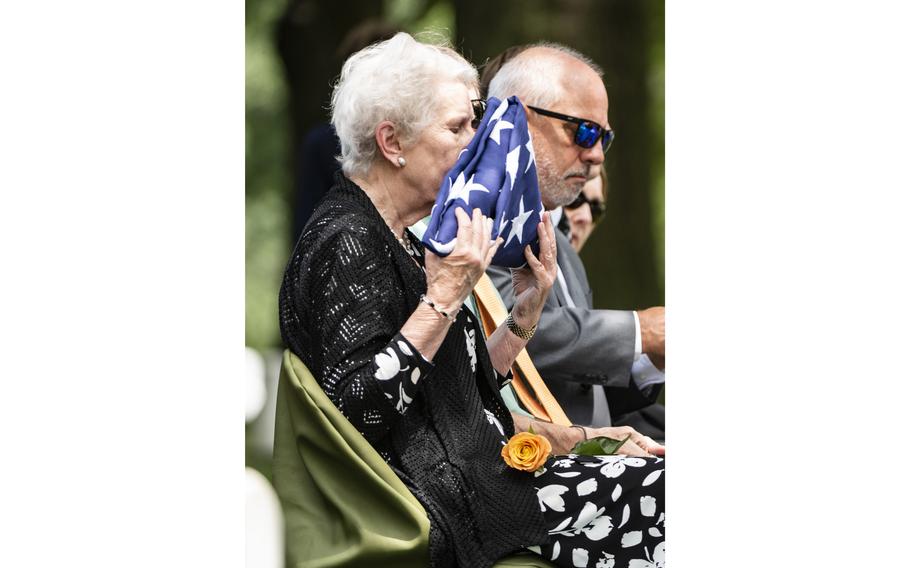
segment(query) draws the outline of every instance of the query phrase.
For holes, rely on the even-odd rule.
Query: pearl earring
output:
[[[405,167],[407,162],[406,161],[404,157],[400,156],[397,159],[397,161],[400,167]]]

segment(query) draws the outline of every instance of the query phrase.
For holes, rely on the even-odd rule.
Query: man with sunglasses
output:
[[[562,233],[557,233],[558,283],[552,288],[536,332],[526,347],[539,371],[573,423],[595,426],[627,425],[655,439],[664,439],[663,407],[654,403],[663,385],[663,373],[650,364],[652,359],[662,368],[664,353],[664,308],[658,307],[637,312],[593,309],[590,287],[581,260]],[[540,44],[526,48],[501,65],[490,82],[488,95],[503,99],[516,94],[526,107],[543,203],[548,211],[570,204],[579,196],[586,181],[598,175],[614,136],[608,121],[608,98],[599,67],[582,54],[558,44]],[[492,266],[488,271],[508,308],[514,303],[510,271]]]

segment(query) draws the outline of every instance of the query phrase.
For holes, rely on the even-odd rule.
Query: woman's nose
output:
[[[577,224],[585,226],[590,225],[593,221],[589,204],[585,203],[579,207],[575,216]]]

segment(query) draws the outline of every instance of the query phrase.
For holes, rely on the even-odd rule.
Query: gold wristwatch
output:
[[[525,340],[530,340],[536,332],[537,324],[528,329],[522,327],[516,323],[511,313],[510,312],[505,322],[510,331],[517,336]]]

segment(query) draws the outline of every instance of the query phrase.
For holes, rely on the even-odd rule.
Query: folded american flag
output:
[[[524,247],[530,244],[535,255],[539,253],[537,229],[543,210],[538,184],[534,154],[524,109],[516,96],[502,101],[492,96],[488,101],[486,112],[470,144],[461,153],[455,165],[444,178],[425,233],[422,239],[425,246],[440,256],[446,256],[454,249],[458,226],[455,208],[462,208],[470,215],[475,207],[494,220],[492,239],[503,236],[504,242],[494,257],[492,264],[505,267],[520,267],[526,264],[523,252]]]

